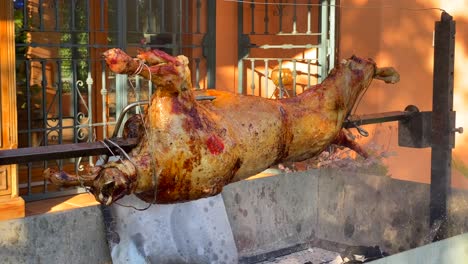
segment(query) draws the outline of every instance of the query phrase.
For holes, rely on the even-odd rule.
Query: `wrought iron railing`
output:
[[[209,17],[214,17],[216,6],[214,0],[141,0],[136,2],[123,0],[102,0],[98,1],[86,0],[22,0],[20,4],[15,4],[17,75],[18,129],[19,147],[29,147],[84,142],[92,142],[106,138],[112,135],[116,122],[125,107],[132,102],[146,100],[154,89],[151,83],[140,78],[115,75],[107,70],[105,63],[100,54],[107,49],[117,47],[125,50],[130,54],[135,55],[138,49],[158,48],[172,54],[184,54],[189,56],[194,86],[198,89],[214,86],[214,65],[211,57],[215,55],[214,42],[215,35],[207,31]],[[42,177],[42,172],[45,168],[57,166],[70,172],[80,173],[86,165],[94,165],[99,157],[83,157],[78,158],[25,163],[18,166],[20,194],[26,201],[85,191],[81,188],[62,190],[50,185]],[[133,112],[139,112],[140,108],[135,108]]]
[[[336,55],[335,39],[336,21],[336,0],[295,0],[273,1],[266,0],[262,1],[238,1],[238,35],[239,39],[238,88],[239,93],[249,94],[271,98],[281,98],[285,96],[292,96],[310,86],[321,82],[335,65]],[[277,76],[271,76],[276,72]]]

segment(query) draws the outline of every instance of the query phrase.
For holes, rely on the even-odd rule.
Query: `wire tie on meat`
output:
[[[112,155],[113,156],[117,156],[115,154],[109,146],[102,140],[98,141],[105,146]]]
[[[129,160],[134,166],[136,166],[131,158],[119,145],[109,139],[105,139],[100,141],[109,151],[113,156],[117,156],[111,149],[110,145],[114,146],[120,153],[119,159],[123,164],[122,156]],[[144,208],[137,208],[133,206],[129,205],[125,205],[115,202],[118,205],[125,207],[132,208],[139,211],[143,211],[149,209],[153,203],[156,203],[157,197],[157,178],[156,173],[154,169],[155,168],[154,159],[152,158],[151,163],[153,166],[152,172],[154,188],[154,193],[153,202],[148,204],[148,206]],[[138,66],[135,71],[128,76],[133,76],[140,75],[145,67],[148,72],[149,76],[148,80],[152,81],[152,73],[150,67],[140,59],[134,59],[139,62]],[[145,120],[146,119],[142,118],[143,122],[143,125],[146,136],[151,137],[151,136],[148,132]],[[151,90],[152,86],[150,83],[148,86],[149,91],[148,95],[149,99],[151,96]],[[136,89],[131,81],[129,79],[129,84],[136,93]],[[149,106],[151,106],[151,100],[149,100]],[[140,111],[143,112],[140,104]]]
[[[120,154],[126,158],[128,160],[135,166],[136,166],[129,155],[127,154],[125,150],[122,149],[119,145],[112,141],[108,139],[104,139],[104,141],[109,143],[118,149]]]
[[[106,141],[111,142],[110,140],[106,139],[98,141],[103,144],[109,151],[112,155],[112,156],[116,157],[117,156],[112,150],[110,147],[106,142]],[[123,160],[120,155],[118,156],[120,161],[123,163],[124,163]],[[124,153],[126,154],[125,151]],[[113,141],[112,143],[114,143]],[[133,165],[133,162],[132,163]]]
[[[134,73],[133,73],[129,76],[135,76],[140,74],[143,69],[145,64],[140,60],[138,59],[134,59],[136,60],[140,63],[139,64],[137,68]]]
[[[116,156],[114,152],[113,152],[108,144],[109,143],[115,147],[119,150],[120,156],[119,154],[119,159],[122,163],[125,167],[126,166],[122,158],[121,157],[123,156],[132,163],[132,165],[136,167],[136,165],[131,158],[119,145],[112,141],[106,138],[102,141],[100,141],[111,153],[114,156]],[[108,143],[106,143],[107,141]]]
[[[112,151],[110,147],[106,142],[108,142],[114,146],[135,166],[136,166],[133,162],[132,160],[124,150],[114,142],[108,139],[103,139],[105,140],[98,141],[101,143],[106,147],[113,156],[116,156],[114,152]],[[123,207],[130,208],[131,208],[138,211],[144,211],[150,208],[152,204],[153,203],[148,203],[148,205],[146,207],[142,208],[138,208],[134,206],[130,205],[125,205],[117,202],[113,202],[116,204]],[[123,160],[120,158],[119,158],[122,163],[123,164],[124,164]],[[156,201],[156,197],[154,197],[154,202]]]
[[[123,207],[127,208],[131,208],[138,211],[144,211],[150,208],[152,204],[153,203],[148,203],[148,205],[146,207],[142,208],[138,208],[132,205],[125,205],[120,203],[116,201],[117,202],[113,202],[116,204]]]
[[[151,106],[151,86],[153,85],[149,84],[148,87],[148,97],[149,101],[148,105]],[[144,68],[145,66],[149,73],[149,81],[150,79],[151,83],[153,83],[152,80],[152,73],[149,66],[146,64],[144,64]]]
[[[140,74],[145,66],[149,74],[149,80],[152,81],[152,73],[149,66],[147,64],[143,63],[143,61],[138,59],[139,63],[140,63],[137,69],[134,73],[133,75],[135,75]],[[155,189],[153,201],[153,202],[149,204],[156,203],[157,189],[157,178],[155,173],[153,169],[152,171],[153,181],[155,185]],[[145,120],[145,118],[142,118],[144,130],[147,137],[150,137],[150,134],[148,132]],[[125,154],[127,153],[120,148],[121,147],[112,142],[110,143],[114,144],[123,152],[126,157],[132,164],[136,166],[128,155]],[[149,208],[150,206],[147,207],[143,209],[139,209],[132,206],[127,206],[120,204],[122,206],[126,207],[130,207],[136,210],[145,210]],[[151,85],[149,85],[148,88],[148,95],[149,99],[151,96]],[[132,82],[129,81],[130,84],[133,90],[136,92],[136,90]],[[154,168],[154,160],[151,160],[151,164],[152,164]],[[149,100],[149,106],[151,106],[151,100],[150,98]],[[141,113],[142,112],[141,105],[139,105]]]
[[[362,135],[364,137],[368,137],[369,135],[368,131],[364,129],[360,126],[358,125],[356,121],[355,122],[351,122],[352,125],[356,128],[360,135]]]

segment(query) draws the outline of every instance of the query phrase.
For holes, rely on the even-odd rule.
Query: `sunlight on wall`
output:
[[[468,67],[468,50],[466,50],[460,45],[458,45],[458,49],[456,50],[455,73],[455,87],[454,108],[457,112],[456,125],[458,127],[463,127],[468,129],[468,75],[466,75],[466,67]],[[457,134],[457,146],[459,145],[465,150],[465,155],[468,150],[468,132],[463,134]],[[463,154],[457,148],[456,151],[461,155]]]
[[[452,15],[457,24],[456,25],[455,65],[454,82],[454,109],[457,113],[456,122],[456,127],[464,127],[467,132],[468,126],[468,75],[466,75],[466,69],[468,66],[468,43],[467,39],[468,35],[468,8],[466,0],[437,0],[429,1],[434,5],[438,5]],[[462,134],[456,133],[456,147],[453,153],[455,163],[453,167],[456,175],[454,178],[454,184],[468,186],[467,181],[468,183],[468,155],[466,154],[468,151],[468,132]]]
[[[454,178],[456,185],[460,181],[468,181],[468,171],[467,167],[468,161],[468,139],[468,135],[467,131],[468,127],[468,77],[465,73],[466,69],[468,66],[468,51],[457,40],[456,50],[454,92],[454,110],[457,111],[456,118],[456,127],[463,127],[466,131],[462,134],[456,133],[456,147],[453,153],[455,163],[453,167],[455,172],[461,176],[459,176]],[[460,180],[462,175],[465,180]]]
[[[450,1],[431,1],[435,4],[439,3],[441,7],[454,17],[457,22],[457,31],[455,57],[455,73],[454,88],[455,92],[454,103],[454,108],[457,112],[457,119],[456,126],[468,129],[468,75],[466,75],[466,69],[468,66],[468,48],[466,48],[467,43],[466,32],[468,26],[466,21],[468,18],[468,8],[466,0],[452,0]],[[468,162],[468,158],[466,158],[466,154],[468,150],[468,133],[457,134],[457,147],[454,154],[465,157],[465,163]],[[465,22],[460,23],[459,19]]]
[[[386,7],[369,9],[361,8],[341,8],[341,34],[340,53],[343,58],[351,54],[373,57],[379,66],[393,66],[401,73],[401,81],[392,87],[376,81],[372,84],[358,109],[360,114],[399,110],[403,110],[407,105],[412,104],[418,106],[421,111],[428,111],[432,110],[433,34],[435,22],[440,20],[440,10],[411,11],[404,8],[418,8],[441,7],[451,14],[456,22],[455,78],[454,83],[454,109],[457,113],[456,127],[464,127],[468,130],[468,77],[464,72],[468,66],[468,8],[466,1],[460,0],[453,1],[443,0],[424,1],[420,0],[415,2],[399,0],[392,1],[380,0],[364,1],[342,0],[342,4],[348,6],[364,5]],[[395,178],[429,183],[431,155],[430,149],[416,149],[399,147],[397,137],[397,123],[364,127],[371,133],[371,137],[358,141],[368,147],[379,146],[389,151],[392,155],[386,159],[390,174]],[[468,188],[468,133],[456,135],[456,147],[454,151],[454,159],[458,162],[454,165],[452,181],[454,186]]]
[[[435,7],[439,7],[443,9],[451,15],[455,17],[455,19],[460,18],[466,18],[468,17],[467,8],[467,4],[466,0],[440,0],[436,1],[436,0],[429,1],[425,0],[425,1],[421,0],[417,1],[424,5],[431,5]]]
[[[369,0],[354,0],[353,3],[353,4],[358,6],[367,4],[368,2],[369,4]]]

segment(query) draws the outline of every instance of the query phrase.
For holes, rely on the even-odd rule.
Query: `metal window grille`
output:
[[[238,35],[239,39],[238,84],[238,93],[248,94],[271,98],[280,98],[293,96],[322,81],[334,66],[336,57],[335,48],[336,13],[335,0],[265,0],[261,1],[238,1]]]
[[[213,27],[213,21],[208,21],[209,17],[215,17],[215,0],[143,0],[137,1],[113,0],[16,0],[15,5],[17,97],[18,107],[18,129],[19,147],[25,147],[95,141],[111,136],[116,121],[124,107],[131,102],[147,99],[153,88],[150,83],[137,77],[131,78],[109,73],[100,54],[107,49],[117,47],[125,50],[130,54],[136,54],[137,48],[158,48],[172,54],[185,54],[190,58],[196,88],[214,87],[214,31],[207,34],[209,27]],[[19,165],[19,181],[20,193],[26,201],[34,200],[86,191],[82,188],[63,190],[49,184],[42,177],[42,172],[45,168],[57,166],[68,171],[78,173],[88,164],[93,165],[96,161],[96,157],[83,157],[74,159],[37,162]]]

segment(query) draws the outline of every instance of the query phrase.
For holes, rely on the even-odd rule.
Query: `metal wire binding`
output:
[[[115,154],[106,142],[107,141],[109,142],[118,148],[121,152],[121,153],[125,153],[125,157],[128,157],[130,162],[135,165],[133,162],[123,149],[119,146],[113,142],[107,139],[103,139],[105,140],[98,141],[106,147],[113,156],[117,156]],[[120,206],[128,208],[132,208],[132,209],[140,211],[144,211],[151,207],[152,203],[148,203],[148,204],[146,207],[142,208],[138,208],[134,206],[130,205],[124,205],[116,201],[114,203]],[[124,163],[121,157],[119,155],[119,159],[124,165]]]
[[[119,145],[112,141],[106,138],[102,141],[105,145],[106,142],[109,143],[118,149],[120,154],[122,155],[134,165],[136,164],[131,160],[131,158]]]
[[[131,208],[135,210],[142,211],[146,210],[150,208],[152,204],[156,203],[157,193],[157,179],[156,174],[154,169],[152,169],[152,174],[154,189],[154,194],[153,201],[146,206],[148,207],[142,208],[138,208],[134,206],[130,205],[125,205],[114,201],[114,203],[122,207]],[[148,71],[149,75],[149,80],[152,81],[152,73],[149,66],[144,63],[139,59],[139,65],[133,74],[129,76],[139,75],[145,67]],[[132,160],[130,156],[119,146],[113,142],[107,139],[103,139],[106,140],[119,149],[119,150],[136,168],[136,164]],[[143,125],[145,134],[149,139],[150,135],[147,129],[146,125],[145,118],[142,118]],[[109,150],[114,157],[115,155],[111,150],[109,146],[103,141],[101,141]],[[154,159],[154,155],[151,160],[151,166],[155,169]],[[131,81],[128,81],[131,87],[136,93],[136,90]],[[143,112],[141,105],[137,105],[140,107],[140,112]],[[151,104],[151,100],[149,100],[149,107]],[[147,97],[151,96],[149,92]],[[120,157],[120,159],[123,164],[123,161]],[[114,129],[120,129],[120,127],[116,128]],[[150,92],[150,86],[148,91]]]
[[[139,59],[134,59],[139,62],[139,64],[137,68],[134,73],[133,73],[128,76],[133,76],[138,75],[140,74],[144,66],[142,65],[146,65]]]

